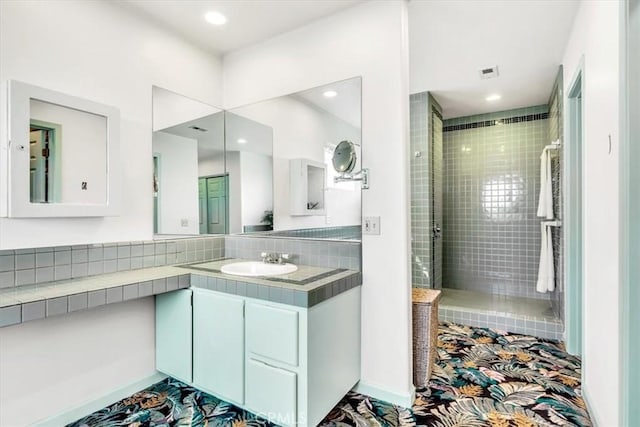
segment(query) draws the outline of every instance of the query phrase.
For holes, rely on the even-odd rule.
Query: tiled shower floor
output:
[[[444,288],[439,305],[439,314],[440,320],[460,323],[473,326],[496,328],[511,332],[527,334],[540,337],[563,340],[563,326],[561,320],[556,317],[548,300],[498,295],[479,292]]]

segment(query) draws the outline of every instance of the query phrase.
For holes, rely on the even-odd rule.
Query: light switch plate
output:
[[[380,235],[380,217],[378,216],[376,217],[363,217],[362,232],[363,234],[374,235]]]

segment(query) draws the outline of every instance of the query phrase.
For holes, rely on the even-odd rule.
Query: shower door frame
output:
[[[640,266],[636,260],[640,251],[640,225],[637,220],[640,216],[640,192],[636,184],[640,181],[640,146],[640,125],[637,120],[640,113],[640,84],[631,76],[636,76],[640,70],[640,40],[640,0],[629,0],[620,7],[621,44],[620,73],[620,151],[619,155],[620,169],[620,219],[619,240],[621,285],[620,296],[621,368],[620,372],[621,392],[620,416],[623,426],[640,426],[640,413],[634,405],[640,401],[640,369],[637,363],[637,358],[640,353],[640,338],[637,327],[640,321]]]
[[[443,132],[444,122],[442,114],[434,104],[435,99],[430,95],[430,99],[429,105],[430,110],[429,123],[429,158],[430,204],[431,250],[430,281],[432,289],[443,289],[444,267],[443,261],[444,251],[444,244],[442,232],[443,227],[444,189],[444,175],[443,170],[444,166],[443,151]],[[439,149],[440,155],[440,172],[439,177],[437,177],[435,164],[437,160],[435,156],[436,149],[434,117],[437,117],[441,121],[440,130],[440,145]],[[437,178],[439,180],[439,189],[435,187]],[[439,201],[436,192],[439,191]]]
[[[572,354],[583,355],[583,318],[584,294],[583,289],[584,267],[583,257],[584,251],[584,214],[582,193],[584,180],[583,153],[584,131],[584,57],[582,57],[572,80],[568,87],[567,102],[568,108],[567,145],[565,160],[565,176],[567,193],[565,208],[565,238],[567,253],[565,276],[566,292],[565,311],[566,309],[565,324],[567,350]]]

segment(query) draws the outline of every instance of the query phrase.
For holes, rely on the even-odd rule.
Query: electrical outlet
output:
[[[376,217],[364,217],[362,225],[362,233],[372,235],[380,235],[380,216]]]
[[[331,217],[332,216],[326,215],[325,220],[326,218],[326,224],[331,224]]]
[[[187,227],[189,226],[189,222],[188,219],[181,219],[181,227]]]

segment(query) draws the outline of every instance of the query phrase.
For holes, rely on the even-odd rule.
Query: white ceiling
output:
[[[543,104],[548,101],[552,87],[579,4],[578,0],[493,0],[471,1],[413,0],[409,4],[411,94],[430,90],[442,106],[445,118],[457,117]],[[480,80],[479,69],[495,66],[499,66],[500,76],[494,79]],[[501,100],[489,103],[484,98],[493,93],[501,94]]]
[[[131,8],[151,18],[168,27],[185,38],[211,52],[221,54],[255,43],[297,28],[318,19],[354,5],[363,0],[317,0],[313,1],[289,0],[211,0],[207,1],[197,0],[118,0],[118,3]],[[228,18],[227,24],[220,26],[214,26],[205,21],[204,16],[207,11],[218,11]]]

